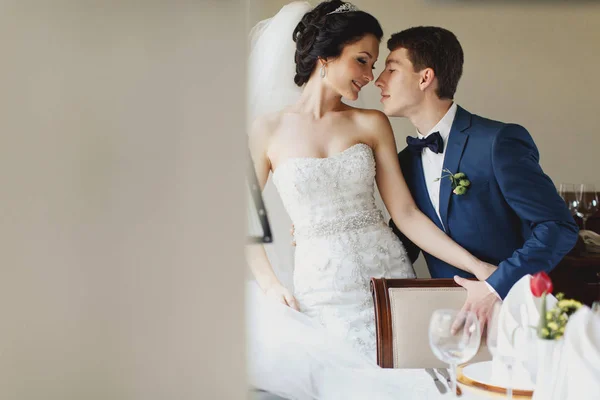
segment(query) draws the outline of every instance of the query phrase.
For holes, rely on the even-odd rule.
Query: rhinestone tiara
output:
[[[359,11],[357,7],[352,4],[348,2],[342,5],[333,11],[325,15],[328,15],[338,13],[343,13]]]

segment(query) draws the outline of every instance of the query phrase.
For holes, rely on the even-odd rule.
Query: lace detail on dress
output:
[[[384,221],[381,212],[376,206],[374,194],[375,174],[375,162],[372,150],[368,145],[359,143],[339,154],[328,158],[292,158],[280,165],[274,174],[273,179],[296,229],[296,247],[294,277],[295,295],[303,312],[327,328],[331,333],[347,340],[356,348],[374,360],[376,356],[376,335],[374,323],[374,309],[369,285],[371,277],[402,278],[415,278],[414,271],[403,246]]]

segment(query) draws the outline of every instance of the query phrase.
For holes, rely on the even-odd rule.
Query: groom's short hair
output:
[[[415,71],[420,71],[426,68],[432,68],[438,79],[438,86],[436,93],[440,99],[453,99],[463,70],[464,55],[460,43],[453,33],[443,28],[430,26],[419,26],[410,28],[394,34],[388,40],[387,45],[390,52],[402,48],[406,49]]]

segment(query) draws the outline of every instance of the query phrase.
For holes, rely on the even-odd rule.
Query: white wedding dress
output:
[[[381,211],[376,207],[374,195],[375,163],[372,150],[368,145],[359,143],[330,158],[293,158],[279,166],[272,177],[295,227],[296,249],[294,276],[295,296],[303,313],[315,319],[331,333],[348,341],[358,350],[376,361],[376,334],[374,324],[374,308],[370,288],[370,277],[401,278],[415,278],[414,270],[401,243],[385,223]]]
[[[273,180],[295,227],[296,251],[294,271],[294,294],[299,303],[301,312],[294,311],[265,297],[259,289],[251,287],[248,293],[248,342],[250,382],[254,386],[290,399],[332,398],[327,395],[328,389],[356,374],[360,377],[360,370],[376,368],[376,336],[374,320],[374,309],[370,286],[370,277],[403,278],[415,278],[415,273],[402,244],[386,224],[375,202],[375,162],[372,150],[368,145],[359,143],[336,155],[326,158],[292,158],[281,164],[273,174]]]
[[[267,298],[253,280],[247,286],[246,335],[247,339],[248,381],[251,386],[288,399],[396,399],[400,391],[407,390],[394,377],[377,366],[373,300],[370,291],[370,277],[415,278],[414,271],[402,244],[386,224],[376,204],[374,195],[376,167],[372,148],[359,142],[340,153],[327,158],[291,158],[280,164],[272,175],[272,180],[295,227],[296,248],[293,269],[294,294],[301,308],[299,312]],[[313,7],[309,3],[297,1],[287,4],[274,16],[255,25],[250,34],[251,41],[249,63],[248,117],[250,122],[259,115],[276,111],[296,102],[302,91],[293,81],[295,44],[292,40],[292,32],[305,13]],[[271,253],[270,260],[275,272],[287,271],[293,268]],[[280,199],[265,198],[268,213],[270,205]],[[275,234],[275,241],[290,240]]]

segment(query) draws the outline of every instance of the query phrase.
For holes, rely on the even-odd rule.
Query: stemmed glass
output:
[[[578,203],[577,194],[575,189],[575,185],[570,183],[561,183],[559,187],[559,193],[567,205],[568,208],[574,217],[577,213],[577,209]]]
[[[506,399],[513,399],[512,387],[513,373],[513,368],[517,362],[519,357],[514,345],[505,341],[505,343],[500,343],[502,339],[501,336],[500,315],[501,307],[501,303],[497,302],[493,308],[486,327],[487,331],[486,343],[488,348],[494,359],[498,359],[506,368],[507,372],[506,393]]]
[[[582,230],[586,230],[586,222],[589,217],[595,214],[598,210],[598,197],[594,185],[585,184],[581,184],[578,192],[577,193],[577,202],[578,202],[576,210],[578,215],[583,221]]]
[[[480,347],[481,337],[481,330],[479,322],[475,314],[468,311],[443,309],[434,311],[431,317],[429,327],[429,340],[430,346],[435,356],[443,362],[449,364],[451,376],[452,386],[451,391],[456,398],[456,371],[457,365],[467,362],[474,357]]]

